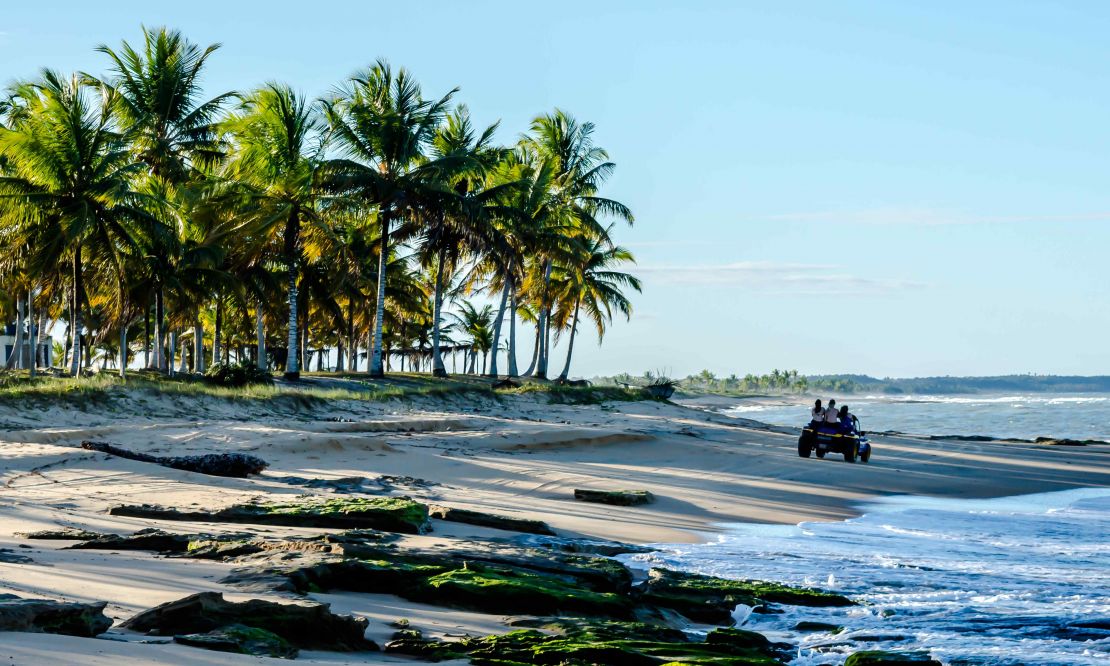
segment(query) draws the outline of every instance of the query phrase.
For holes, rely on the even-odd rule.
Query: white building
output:
[[[6,363],[16,345],[15,324],[8,324],[0,335],[0,368]],[[53,349],[53,341],[48,335],[40,345],[41,352],[40,357],[44,366],[51,366],[53,363],[52,355]],[[30,341],[25,334],[25,348],[27,356],[25,358],[22,367],[27,368],[30,364],[30,360],[29,356],[31,347]]]

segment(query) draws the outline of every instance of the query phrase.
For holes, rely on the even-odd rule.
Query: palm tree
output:
[[[201,102],[201,74],[207,60],[219,47],[217,43],[203,49],[184,38],[180,32],[166,28],[144,29],[141,50],[137,50],[124,40],[118,50],[101,44],[97,49],[111,60],[111,77],[102,84],[114,90],[113,106],[139,160],[146,165],[157,188],[168,188],[171,200],[175,189],[184,185],[193,177],[195,169],[214,164],[222,155],[216,124],[222,105],[235,95],[229,92]],[[171,261],[164,255],[173,252],[173,247],[161,247],[154,243],[148,253],[155,284],[155,364],[162,372],[169,369],[163,354],[164,336],[164,289],[159,275]],[[174,223],[170,220],[163,220],[168,226]]]
[[[122,254],[138,245],[137,239],[151,234],[157,223],[143,207],[149,201],[133,189],[132,183],[144,167],[130,155],[128,137],[114,128],[111,110],[115,107],[116,94],[109,88],[45,70],[39,82],[20,84],[11,95],[19,110],[13,111],[11,127],[0,130],[0,155],[4,155],[6,175],[0,176],[0,201],[4,201],[4,217],[25,240],[32,253],[29,264],[38,275],[52,271],[68,256],[72,276],[71,325],[74,342],[70,370],[74,376],[81,373],[81,352],[82,308],[90,303],[84,280],[86,259],[111,267],[117,277],[123,275]]]
[[[582,256],[582,260],[568,269],[563,269],[555,281],[560,282],[561,302],[564,306],[555,315],[553,322],[560,330],[570,316],[568,349],[565,365],[558,378],[564,382],[568,377],[579,319],[580,311],[584,306],[587,316],[595,325],[600,341],[604,335],[607,324],[611,321],[614,308],[630,320],[633,307],[623,292],[622,288],[631,288],[637,292],[641,291],[641,283],[633,275],[613,270],[623,263],[634,263],[634,258],[629,251],[618,246],[609,246],[607,237],[591,239]]]
[[[524,138],[524,149],[553,161],[556,174],[554,186],[551,193],[558,215],[565,225],[573,225],[582,233],[605,238],[608,231],[596,217],[606,215],[633,223],[633,215],[625,205],[614,200],[597,196],[600,187],[616,168],[606,151],[594,145],[592,136],[595,128],[591,122],[580,123],[564,111],[556,109],[554,113],[542,115],[532,120],[531,135]],[[541,292],[540,345],[536,374],[541,378],[546,378],[550,344],[549,327],[552,305],[549,290],[549,283],[554,257],[548,255],[543,263]]]
[[[226,127],[234,142],[232,161],[226,175],[245,186],[245,205],[252,209],[253,229],[257,234],[279,229],[283,244],[282,254],[287,272],[288,295],[288,355],[285,371],[286,379],[299,378],[298,349],[298,278],[303,249],[302,226],[306,224],[318,226],[320,221],[316,204],[317,196],[314,181],[324,145],[319,133],[321,126],[317,108],[287,86],[272,83],[245,97],[238,111],[227,120]]]
[[[443,161],[454,158],[457,167],[444,174],[444,194],[425,214],[427,218],[420,242],[420,259],[425,266],[434,265],[432,341],[432,373],[436,376],[446,376],[446,369],[439,350],[444,271],[452,272],[465,257],[498,256],[507,249],[494,222],[506,190],[516,185],[511,182],[490,185],[486,175],[500,160],[506,151],[491,145],[498,124],[490,125],[480,134],[475,134],[467,107],[459,106],[450,114],[433,139],[432,158]]]
[[[490,326],[492,315],[492,306],[487,304],[479,309],[472,302],[464,300],[460,306],[460,312],[453,315],[459,330],[470,337],[470,373],[477,373],[477,356],[480,352],[484,355],[490,351],[493,345],[493,338]],[[483,359],[483,368],[486,363]]]
[[[359,197],[366,205],[376,207],[380,228],[378,257],[388,258],[393,223],[397,221],[410,223],[398,233],[402,238],[413,233],[413,224],[419,219],[421,204],[442,193],[439,176],[460,160],[454,157],[425,159],[425,153],[446,113],[455,89],[436,101],[425,100],[420,87],[403,67],[396,74],[384,60],[380,60],[366,72],[354,75],[326,106],[331,132],[342,155],[328,164],[327,183],[332,191]],[[384,377],[382,346],[387,260],[378,263],[376,305],[369,372],[372,377]]]

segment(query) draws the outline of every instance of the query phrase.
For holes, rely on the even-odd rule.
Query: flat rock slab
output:
[[[0,596],[0,631],[11,631],[62,634],[80,637],[94,637],[106,631],[112,624],[112,620],[103,613],[107,602],[87,603],[63,602],[41,599],[28,599],[5,594]]]
[[[655,501],[655,497],[651,492],[644,490],[623,490],[609,491],[582,489],[574,489],[574,498],[581,501],[623,506],[645,505]]]
[[[327,604],[285,604],[257,599],[240,602],[225,601],[221,593],[203,592],[144,611],[123,623],[120,628],[156,635],[180,636],[213,632],[234,625],[241,625],[258,629],[274,634],[297,648],[339,651],[354,651],[377,650],[377,645],[363,637],[369,622],[365,618],[332,614]]]
[[[429,505],[429,517],[451,522],[455,522],[510,531],[541,535],[553,536],[556,534],[549,525],[543,521],[510,517],[464,509],[435,505]]]
[[[268,504],[239,504],[217,510],[183,510],[155,505],[128,505],[109,508],[109,515],[183,521],[278,525],[297,527],[314,527],[350,529],[368,528],[410,534],[422,534],[428,531],[428,511],[425,505],[406,498],[340,498]]]

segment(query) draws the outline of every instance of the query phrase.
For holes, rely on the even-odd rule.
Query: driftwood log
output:
[[[101,452],[127,459],[156,464],[175,469],[216,476],[241,478],[260,473],[268,466],[267,462],[257,457],[239,453],[226,453],[171,457],[162,457],[130,451],[105,442],[83,441],[81,445],[83,449]]]

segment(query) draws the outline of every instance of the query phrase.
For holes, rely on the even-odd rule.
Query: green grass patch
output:
[[[496,391],[500,395],[515,395],[542,394],[548,397],[549,402],[556,404],[581,405],[598,405],[609,402],[631,402],[649,400],[654,399],[641,390],[614,386],[598,386],[578,387],[536,382],[528,382],[517,388],[503,389]]]

